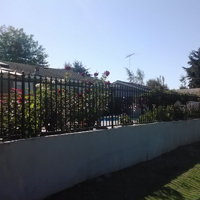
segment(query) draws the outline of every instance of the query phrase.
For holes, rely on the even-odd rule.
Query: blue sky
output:
[[[199,49],[200,33],[199,16],[200,0],[115,0],[39,0],[10,0],[1,2],[0,25],[11,25],[17,28],[23,28],[28,35],[33,34],[35,39],[44,47],[46,52],[49,55],[48,60],[51,68],[63,68],[65,62],[81,61],[89,69],[92,74],[97,71],[101,74],[106,70],[110,71],[109,81],[122,80],[127,82],[127,75],[124,68],[129,66],[129,60],[125,57],[132,53],[136,53],[131,58],[131,69],[134,73],[138,67],[145,72],[145,83],[148,79],[157,77],[161,75],[165,77],[165,80],[170,89],[179,88],[180,84],[180,76],[185,74],[182,66],[188,67],[188,56],[191,51]]]

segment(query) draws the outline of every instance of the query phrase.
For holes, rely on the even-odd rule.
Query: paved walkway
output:
[[[171,181],[195,166],[196,164],[200,163],[200,142],[189,145],[183,146],[176,149],[170,152],[156,158],[150,161],[147,161],[133,166],[126,169],[93,179],[77,185],[71,188],[65,190],[59,193],[55,194],[45,200],[107,200],[122,200],[126,199],[131,200],[144,199],[144,197],[151,193],[160,189],[165,185]],[[179,199],[175,197],[174,199]]]

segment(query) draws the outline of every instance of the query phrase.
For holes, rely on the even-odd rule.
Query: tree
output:
[[[139,69],[138,68],[136,72],[136,76],[135,77],[134,73],[127,68],[125,68],[127,73],[129,82],[143,85],[144,84],[143,80],[144,80],[145,75],[143,71]]]
[[[186,80],[184,76],[182,75],[180,79],[180,82],[182,82],[181,87],[180,85],[179,89],[187,89]]]
[[[164,76],[160,76],[160,77],[155,78],[157,79],[149,79],[146,83],[146,85],[152,88],[153,89],[168,89],[168,88],[167,84],[163,83],[165,82]]]
[[[76,62],[75,60],[73,64],[72,64],[68,62],[68,63],[65,62],[64,66],[67,67],[65,66],[70,66],[73,71],[79,73],[84,73],[88,76],[90,76],[89,71],[88,70],[90,69],[86,69],[85,66],[83,66],[82,62],[76,60]]]
[[[186,71],[186,76],[181,79],[181,83],[182,82],[186,80],[188,80],[189,84],[187,85],[191,88],[199,88],[200,86],[200,48],[196,51],[193,50],[189,55],[189,59],[188,64],[191,66],[187,68],[185,67],[182,68]]]
[[[28,35],[24,32],[23,28],[19,29],[15,29],[14,27],[10,26],[6,27],[5,25],[0,27],[0,60],[4,61],[8,61],[22,63],[31,64],[36,65],[47,66],[48,62],[47,63],[46,58],[49,56],[43,51],[45,50],[42,46],[38,44],[38,41],[34,41],[33,39],[33,35]]]

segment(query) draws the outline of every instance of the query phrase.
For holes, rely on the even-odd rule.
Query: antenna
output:
[[[129,71],[130,69],[130,57],[136,53],[133,53],[129,55],[124,58],[129,58]]]

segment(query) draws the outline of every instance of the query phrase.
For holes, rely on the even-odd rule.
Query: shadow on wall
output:
[[[143,162],[119,171],[94,179],[85,182],[77,185],[71,188],[64,190],[45,199],[46,200],[59,200],[67,198],[70,199],[82,200],[83,198],[88,200],[99,199],[117,199],[121,200],[124,199],[149,200],[168,199],[181,200],[186,199],[178,191],[168,186],[164,186],[192,168],[199,162],[200,142],[199,142],[188,145],[179,147],[176,149],[168,153],[162,155],[149,161]]]

